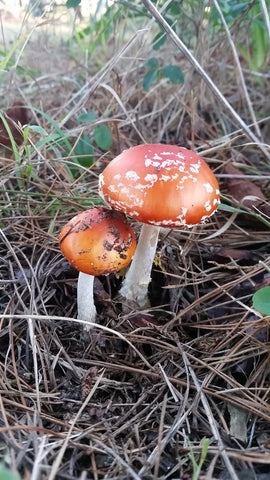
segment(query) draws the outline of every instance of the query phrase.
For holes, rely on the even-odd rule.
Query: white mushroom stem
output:
[[[77,318],[84,321],[92,323],[96,323],[96,313],[97,315],[96,308],[94,302],[93,290],[94,284],[94,276],[80,272],[79,272],[77,288],[77,309],[78,311]],[[85,331],[89,331],[93,326],[85,323],[83,327]]]
[[[130,267],[124,280],[119,293],[126,299],[135,301],[142,307],[146,305],[148,300],[148,287],[151,280],[151,272],[157,245],[160,227],[152,226],[153,225],[143,224],[136,250]]]

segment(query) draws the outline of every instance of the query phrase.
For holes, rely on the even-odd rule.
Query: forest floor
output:
[[[103,38],[98,30],[87,31],[80,37],[71,21],[63,36],[56,27],[62,20],[56,16],[23,20],[20,38],[14,51],[2,28],[2,65],[0,81],[2,114],[7,113],[15,144],[1,131],[0,183],[0,308],[0,459],[23,480],[127,480],[270,479],[270,437],[269,318],[254,310],[251,297],[259,289],[270,284],[270,190],[269,112],[270,84],[268,74],[254,74],[242,57],[241,66],[252,109],[248,104],[226,35],[219,32],[211,44],[208,28],[200,29],[200,38],[194,48],[195,56],[258,140],[252,141],[213,93],[183,54],[168,40],[160,50],[153,51],[152,40],[157,31],[148,16],[140,27],[124,11],[110,20],[110,30]],[[88,335],[77,318],[76,292],[78,272],[68,264],[59,249],[58,236],[63,225],[78,212],[103,202],[98,195],[98,177],[108,162],[125,149],[144,142],[174,144],[195,150],[210,166],[219,180],[223,204],[207,223],[189,229],[163,229],[160,236],[149,291],[150,307],[142,311],[137,305],[128,311],[119,297],[122,273],[96,278],[94,291],[99,321]],[[143,79],[149,68],[145,64],[152,57],[158,58],[159,65],[178,64],[185,79],[181,84],[157,77],[148,90],[143,88]],[[112,136],[111,146],[104,150],[95,141],[95,128],[106,124]],[[80,115],[94,111],[95,119],[83,122]],[[21,117],[13,105],[19,103],[27,107]],[[130,219],[138,236],[141,225]],[[257,123],[254,127],[251,111],[255,112]],[[29,25],[36,31],[33,37],[29,34]],[[12,120],[24,126],[16,130]]]

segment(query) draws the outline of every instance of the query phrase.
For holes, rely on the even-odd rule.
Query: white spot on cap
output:
[[[160,226],[164,225],[164,221],[160,221],[150,220],[146,223],[148,223],[155,226]]]
[[[180,226],[187,224],[185,223],[187,222],[183,219],[179,220],[165,220],[161,222],[163,226],[169,225]]]
[[[179,226],[185,226],[186,224],[186,220],[184,219],[180,219],[182,220],[179,220],[175,222],[174,223],[176,227]]]
[[[104,186],[104,175],[102,174],[100,174],[99,179],[99,184],[100,188]]]
[[[165,181],[165,182],[171,179],[172,177],[171,176],[162,174],[160,178],[161,181]]]
[[[183,175],[179,182],[179,184],[181,184],[185,183],[186,179],[187,181],[189,177],[186,175],[184,177]]]
[[[127,213],[129,214],[128,215],[132,217],[139,216],[139,213],[136,211],[131,211]]]
[[[161,168],[163,168],[167,170],[171,170],[172,166],[173,167],[177,168],[179,165],[179,161],[174,159],[167,159],[163,161],[161,165]],[[180,162],[181,165],[184,165],[184,163]]]
[[[149,188],[149,185],[136,184],[134,187],[136,190],[142,191],[146,188]]]
[[[206,211],[210,211],[211,209],[211,205],[210,200],[209,200],[205,202],[204,207]]]
[[[187,173],[185,169],[185,164],[180,163],[178,166],[178,168],[179,172],[183,173]]]
[[[153,160],[149,158],[146,158],[145,161],[145,166],[148,167],[152,166],[156,167],[160,167],[160,162],[156,161],[158,162],[156,162]]]
[[[185,155],[179,152],[177,153],[176,154],[177,157],[182,159],[185,160]]]
[[[141,208],[143,207],[144,201],[144,200],[139,198],[135,198],[134,202],[135,206],[137,206]]]
[[[110,185],[108,188],[109,191],[113,193],[117,193],[118,191],[118,189],[114,186],[116,185]]]
[[[169,152],[165,151],[160,153],[162,154],[160,155],[163,155],[167,157],[167,156],[171,156],[174,157],[175,155],[175,153],[173,152]],[[172,161],[174,161],[173,159]]]
[[[177,220],[178,219],[185,222],[183,219],[183,217],[185,217],[188,211],[188,208],[184,207],[181,207],[181,214],[177,216]]]
[[[191,164],[190,167],[190,171],[193,173],[199,174],[199,170],[201,165],[199,161],[197,164]]]
[[[140,178],[136,172],[134,171],[129,171],[127,172],[126,172],[125,176],[127,180],[135,181],[136,182]]]
[[[158,176],[155,174],[147,174],[144,179],[145,179],[146,182],[149,182],[153,184],[154,183],[158,180]]]
[[[186,226],[186,221],[184,220],[173,220],[167,219],[169,220],[161,220],[159,221],[151,220],[147,222],[152,225],[167,227],[168,226],[175,227],[179,227]]]
[[[119,173],[117,174],[115,174],[113,178],[116,180],[120,180],[121,176],[121,174]]]
[[[207,184],[203,184],[203,185],[205,188],[207,192],[207,193],[211,193],[213,192],[213,188],[210,183],[205,183]]]

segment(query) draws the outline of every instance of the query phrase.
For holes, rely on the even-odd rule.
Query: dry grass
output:
[[[194,49],[197,58],[245,124],[259,140],[251,141],[228,112],[177,48],[170,43],[155,54],[164,62],[179,62],[185,76],[184,85],[174,85],[162,80],[147,92],[142,89],[143,63],[152,56],[150,20],[138,29],[124,14],[118,19],[108,45],[98,44],[89,64],[75,41],[57,43],[45,30],[29,39],[21,59],[22,66],[40,71],[34,78],[10,69],[2,74],[1,89],[2,107],[6,108],[20,98],[31,111],[30,123],[63,137],[43,143],[41,133],[30,131],[27,149],[1,152],[0,298],[1,312],[0,337],[0,458],[24,479],[139,480],[214,479],[261,478],[270,471],[269,342],[268,319],[253,311],[251,297],[255,290],[269,281],[269,231],[267,210],[256,204],[257,217],[250,215],[251,207],[242,207],[247,213],[219,211],[209,223],[187,231],[162,231],[150,290],[151,306],[147,311],[131,310],[122,305],[117,294],[121,279],[115,276],[97,279],[96,299],[100,323],[86,336],[76,315],[76,273],[63,258],[58,247],[58,232],[74,213],[98,202],[97,179],[105,164],[123,149],[144,141],[180,144],[200,152],[220,179],[221,190],[227,200],[236,206],[224,168],[231,160],[241,171],[245,182],[249,173],[265,195],[264,208],[269,200],[269,118],[251,127],[255,114],[269,112],[269,76],[257,78],[244,63],[240,65],[247,90],[243,86],[229,46],[231,38],[218,34],[203,52],[199,43]],[[68,154],[66,140],[73,146],[83,129],[76,119],[80,113],[94,109],[98,117],[96,124],[106,123],[113,133],[113,146],[106,154],[94,146],[95,164],[89,169],[82,168],[76,179],[72,175],[72,151]],[[191,456],[199,461],[206,438],[210,442],[200,475],[196,478]],[[94,126],[87,124],[82,132],[92,136]],[[209,33],[202,29],[198,32],[206,38]]]

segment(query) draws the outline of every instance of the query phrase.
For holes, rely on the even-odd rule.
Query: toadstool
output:
[[[145,144],[136,146],[124,151],[110,162],[99,177],[99,190],[101,195],[110,206],[143,223],[138,245],[131,265],[122,286],[120,292],[125,298],[136,301],[141,307],[147,303],[148,295],[148,286],[151,279],[151,270],[156,249],[160,227],[190,227],[204,221],[214,213],[220,201],[219,185],[213,173],[205,161],[192,151],[177,146],[158,144]]]
[[[129,264],[134,254],[136,247],[135,233],[128,223],[123,213],[112,210],[106,207],[95,207],[80,213],[70,220],[62,229],[60,233],[59,240],[60,247],[64,255],[67,259],[79,272],[77,291],[78,317],[80,319],[92,323],[96,321],[96,309],[94,303],[93,290],[94,276],[107,274],[121,269]],[[86,325],[85,329],[89,330],[92,326]]]

